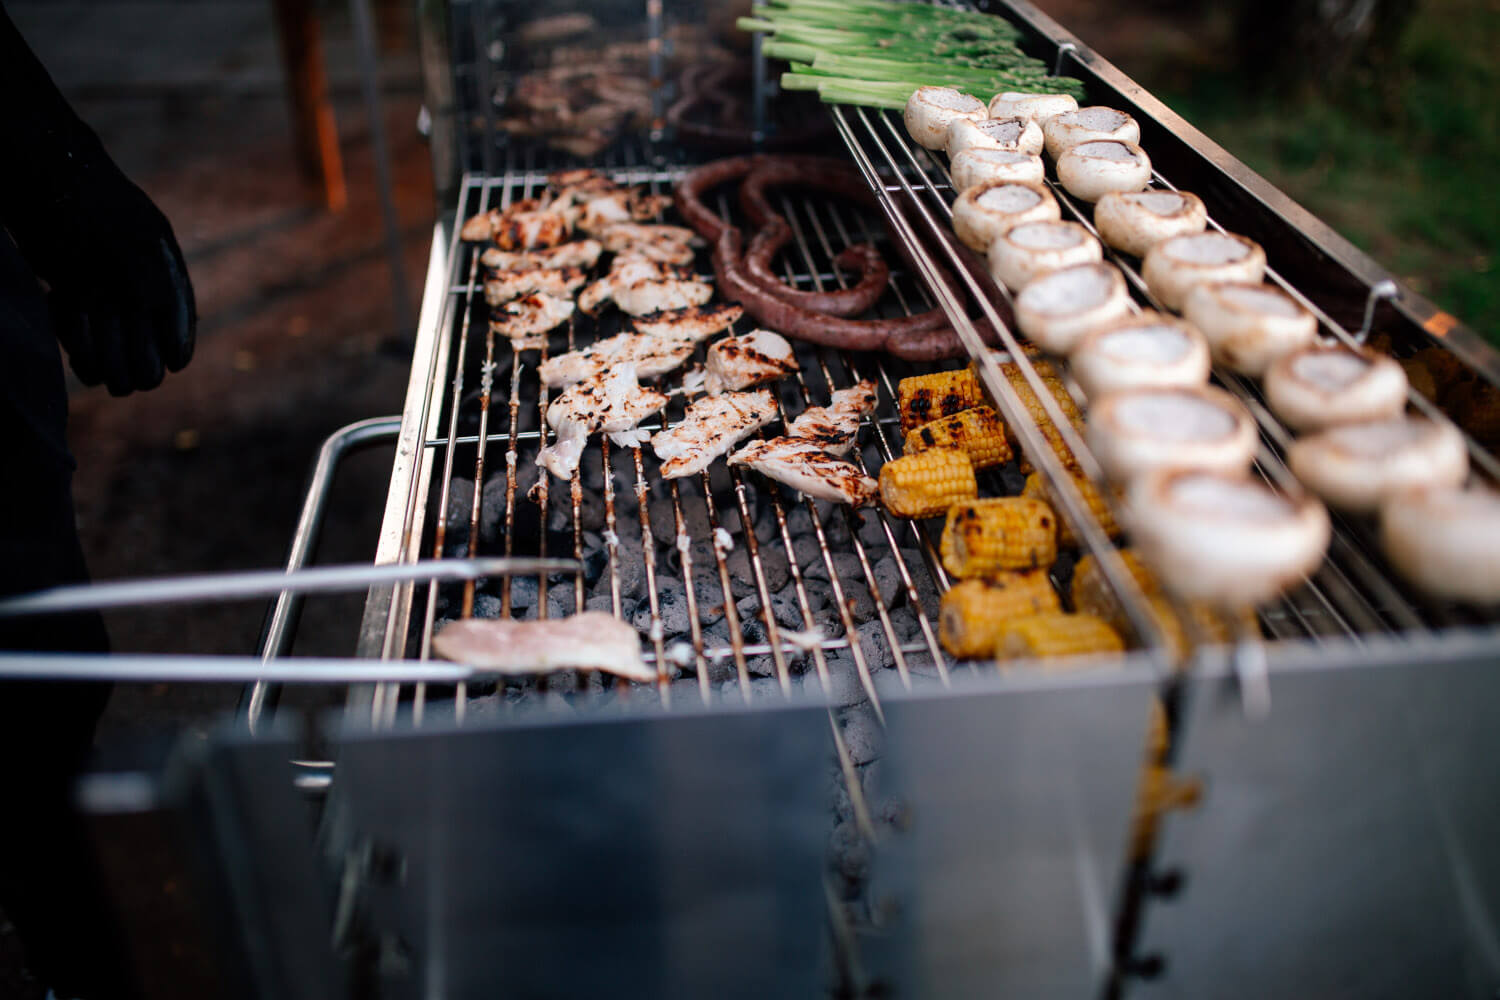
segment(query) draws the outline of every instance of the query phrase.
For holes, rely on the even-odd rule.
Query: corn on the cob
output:
[[[954,448],[934,448],[887,462],[880,470],[879,484],[882,501],[891,512],[904,517],[921,518],[944,514],[952,504],[974,498],[977,494],[977,486],[972,465],[967,454]]]
[[[1036,425],[1049,445],[1068,468],[1076,467],[1076,460],[1031,385],[1013,365],[1002,366],[1031,422]],[[1076,431],[1082,432],[1083,420],[1077,404],[1059,377],[1049,368],[1046,372],[1038,368],[1044,386],[1057,402],[1060,410]],[[1019,452],[1020,442],[1013,428],[1008,428],[1008,433],[1013,445]],[[1023,471],[1029,471],[1029,464],[1023,456],[1022,463]]]
[[[1079,613],[1090,614],[1111,622],[1117,622],[1124,616],[1116,596],[1106,580],[1095,556],[1091,553],[1083,556],[1076,565],[1072,581],[1071,598],[1074,609]],[[1128,571],[1144,594],[1149,597],[1161,594],[1161,585],[1152,573],[1147,569],[1133,550],[1123,549],[1118,552]]]
[[[984,404],[985,398],[979,382],[970,369],[966,368],[904,378],[898,385],[898,407],[901,426],[904,432],[926,423]]]
[[[1071,478],[1087,505],[1092,515],[1098,522],[1108,537],[1115,538],[1121,533],[1114,519],[1112,511],[1103,494],[1096,484],[1076,470],[1069,470]],[[1043,500],[1057,506],[1040,473],[1032,472],[1027,478],[1021,495]],[[1079,542],[1065,518],[1058,517],[1059,528],[1058,541],[1062,547],[1075,547]]]
[[[1056,515],[1047,502],[1025,497],[1006,497],[958,503],[950,507],[940,546],[943,565],[952,575],[962,578],[990,576],[1001,570],[1046,567],[1056,560]]]
[[[1006,437],[1004,423],[992,407],[978,406],[947,417],[920,425],[906,433],[904,452],[910,454],[936,447],[952,447],[966,451],[975,469],[989,468],[1009,461],[1014,454]]]
[[[1004,625],[1013,619],[1060,611],[1058,598],[1044,568],[1021,572],[1004,573],[988,580],[966,580],[952,587],[942,598],[939,625],[940,639],[945,649],[956,657],[992,657]]]
[[[1202,788],[1200,780],[1179,778],[1167,767],[1153,763],[1143,767],[1132,819],[1132,858],[1143,859],[1149,851],[1159,819],[1168,810],[1190,808],[1199,802]]]
[[[1100,654],[1118,654],[1124,652],[1124,643],[1112,627],[1101,619],[1090,615],[1050,613],[1012,621],[1003,626],[994,654],[1001,660],[1066,657]]]

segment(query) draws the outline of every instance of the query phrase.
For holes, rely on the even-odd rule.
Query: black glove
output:
[[[115,396],[157,386],[166,372],[182,369],[193,353],[197,312],[185,262],[168,222],[152,201],[113,164],[95,134],[74,114],[4,12],[0,8],[0,131],[7,154],[0,156],[0,219],[37,275],[47,283],[54,327],[80,380],[89,385],[104,383]]]

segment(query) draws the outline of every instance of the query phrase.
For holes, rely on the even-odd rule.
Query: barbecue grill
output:
[[[376,564],[411,568],[371,584],[353,663],[286,660],[302,592],[280,592],[245,696],[240,727],[180,761],[169,787],[194,819],[250,989],[260,995],[542,993],[608,989],[683,995],[1409,995],[1491,995],[1500,983],[1500,807],[1484,796],[1500,779],[1500,741],[1485,711],[1500,690],[1490,667],[1500,653],[1493,610],[1434,601],[1410,589],[1386,563],[1365,520],[1335,515],[1333,541],[1319,569],[1259,612],[1259,632],[1173,660],[1131,575],[969,319],[987,318],[1091,479],[1101,473],[1006,326],[1007,297],[946,238],[954,193],[942,163],[908,140],[898,114],[855,107],[806,108],[778,94],[758,46],[747,55],[738,125],[748,147],[804,135],[819,125],[874,193],[876,208],[784,192],[777,201],[795,236],[779,263],[792,286],[823,290],[844,282],[832,259],[851,242],[904,243],[914,267],[894,267],[883,315],[945,309],[986,387],[1086,551],[1098,559],[1137,633],[1134,651],[1109,667],[1062,673],[951,659],[937,640],[937,599],[948,586],[933,524],[817,502],[719,462],[699,476],[663,482],[651,451],[593,441],[571,483],[539,474],[532,461],[550,437],[534,361],[487,330],[478,249],[457,238],[464,218],[538,194],[552,170],[587,164],[658,194],[715,152],[689,142],[686,53],[713,53],[697,10],[590,8],[585,43],[629,46],[649,84],[645,105],[585,153],[518,130],[507,101],[545,62],[533,10],[471,0],[420,5],[438,190],[442,192],[403,413],[336,434],[320,457],[287,568],[309,563],[334,466],[347,448],[394,441],[396,453]],[[1025,48],[1139,121],[1158,187],[1191,189],[1208,204],[1211,228],[1246,234],[1268,250],[1268,279],[1313,311],[1325,336],[1353,345],[1375,336],[1398,357],[1438,344],[1485,393],[1500,387],[1500,356],[1244,167],[1033,6],[1010,0],[986,7],[1020,27]],[[658,682],[640,686],[570,673],[498,684],[431,660],[433,632],[448,618],[557,616],[602,609],[638,626]],[[777,387],[785,419],[864,378],[876,382],[880,400],[852,458],[870,472],[901,453],[895,383],[934,366],[799,344],[800,373]],[[1188,808],[1158,816],[1137,801],[1152,701],[1166,705],[1171,762]],[[1249,379],[1215,370],[1258,422],[1257,474],[1284,486],[1289,436]],[[349,682],[344,712],[302,729],[278,706],[279,682],[315,677]],[[551,336],[541,357],[617,332],[617,320],[581,318]],[[428,559],[572,559],[457,578]],[[1500,482],[1491,442],[1464,428],[1475,474]],[[1093,229],[1089,212],[1053,182],[1064,216]],[[1115,256],[1139,302],[1152,301],[1133,259]],[[231,665],[203,663],[202,676],[231,677]],[[682,418],[678,398],[656,426]]]

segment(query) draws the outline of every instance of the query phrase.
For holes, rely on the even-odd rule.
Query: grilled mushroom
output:
[[[1149,184],[1151,179],[1150,160],[1142,149],[1134,143],[1111,139],[1083,142],[1064,150],[1055,162],[1059,181],[1070,193],[1083,200],[1093,202],[1111,192],[1139,192]]]
[[[1017,225],[1028,222],[1057,220],[1060,216],[1059,206],[1050,192],[1038,185],[999,181],[974,186],[964,191],[954,202],[952,219],[955,233],[968,247],[983,252],[1003,233]]]
[[[1314,343],[1317,331],[1316,319],[1309,311],[1281,290],[1271,285],[1239,282],[1205,282],[1191,288],[1182,305],[1183,316],[1198,327],[1208,340],[1216,360],[1241,374],[1260,376],[1275,359]]]
[[[926,148],[936,150],[944,148],[950,123],[957,118],[965,118],[977,121],[989,117],[984,102],[951,88],[927,86],[918,88],[909,96],[904,113],[904,123],[912,138]]]
[[[1140,143],[1139,125],[1129,114],[1108,107],[1092,106],[1053,115],[1043,123],[1045,151],[1055,160],[1067,149],[1084,142],[1096,140],[1120,140],[1131,143]]]
[[[990,181],[1041,184],[1045,175],[1041,156],[1004,149],[969,148],[952,157],[950,169],[954,189],[963,192],[978,184]]]
[[[1007,149],[1034,155],[1042,152],[1043,136],[1040,128],[1032,119],[1025,117],[975,119],[956,118],[948,126],[945,148],[950,158],[967,149],[976,148]]]
[[[1083,337],[1070,354],[1070,369],[1090,400],[1125,389],[1152,387],[1193,386],[1206,384],[1210,368],[1210,357],[1207,343],[1197,329],[1185,321],[1151,310],[1114,322]]]
[[[1012,291],[1018,291],[1032,280],[1050,271],[1076,264],[1098,261],[1102,258],[1101,246],[1082,225],[1075,222],[1048,221],[1023,223],[1004,232],[990,244],[988,252],[989,267],[992,275]]]
[[[1429,487],[1457,487],[1468,474],[1468,453],[1462,434],[1451,423],[1412,416],[1399,416],[1394,419],[1336,426],[1297,440],[1287,451],[1288,466],[1301,482],[1333,506],[1357,512],[1373,511],[1386,499],[1406,489]]]
[[[1202,232],[1206,226],[1207,217],[1204,203],[1193,193],[1149,190],[1129,192],[1109,192],[1099,198],[1094,210],[1094,222],[1102,240],[1108,245],[1137,257],[1144,257],[1152,245],[1172,237]]]
[[[1169,467],[1202,469],[1219,472],[1238,472],[1248,468],[1257,442],[1255,423],[1240,402],[1221,389],[1206,386],[1131,389],[1103,395],[1093,400],[1087,423],[1087,442],[1108,476],[1120,484],[1151,471]]]
[[[1135,546],[1168,588],[1186,600],[1210,602],[1225,609],[1267,601],[1319,565],[1332,531],[1326,509],[1312,497],[1280,495],[1244,472],[1215,472],[1167,467],[1136,479],[1128,491],[1124,512]]]
[[[1235,281],[1258,283],[1263,278],[1266,262],[1265,253],[1259,245],[1243,236],[1214,232],[1173,237],[1156,244],[1147,253],[1143,263],[1142,274],[1150,291],[1168,308],[1180,311],[1190,289],[1195,285],[1211,281]]]
[[[1407,373],[1396,360],[1367,348],[1356,351],[1340,345],[1327,346],[1315,345],[1282,356],[1266,369],[1263,388],[1272,410],[1292,429],[1304,432],[1333,425],[1393,418],[1404,410],[1408,388]]]
[[[1016,116],[1029,117],[1040,125],[1057,114],[1078,110],[1077,100],[1068,94],[1004,92],[993,97],[989,103],[989,115],[994,118]]]
[[[1438,597],[1488,604],[1500,602],[1500,494],[1483,487],[1470,489],[1438,488],[1402,491],[1387,499],[1381,508],[1380,525],[1381,540],[1386,553],[1395,567],[1418,587]]]
[[[1055,270],[1029,282],[1015,298],[1014,311],[1017,325],[1026,336],[1043,349],[1056,354],[1068,354],[1081,338],[1090,331],[1127,315],[1130,308],[1130,298],[1120,271],[1109,263],[1093,262]]]

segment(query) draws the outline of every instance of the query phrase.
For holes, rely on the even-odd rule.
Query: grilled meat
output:
[[[717,394],[726,390],[739,390],[795,373],[798,367],[791,344],[779,335],[769,330],[757,329],[743,335],[726,338],[715,343],[708,351],[706,388],[710,394]]]
[[[787,429],[788,436],[811,441],[832,455],[846,455],[852,450],[861,419],[874,411],[877,399],[875,386],[872,381],[864,380],[851,387],[835,391],[827,407],[810,407],[791,422]]]
[[[501,305],[514,299],[540,291],[558,299],[570,299],[588,278],[580,267],[545,268],[539,267],[529,270],[501,272],[490,277],[484,282],[484,292],[487,303],[492,306]]]
[[[696,237],[692,230],[677,226],[621,222],[613,225],[597,236],[606,249],[618,253],[629,253],[652,260],[682,266],[690,265],[694,258],[693,243]]]
[[[595,314],[610,299],[625,313],[636,315],[703,305],[712,295],[712,285],[694,280],[686,269],[632,254],[623,254],[616,257],[609,274],[588,286],[579,297],[578,304],[586,313]]]
[[[517,350],[540,347],[539,337],[568,320],[574,313],[574,302],[537,291],[505,304],[491,319],[491,330],[510,339]]]
[[[679,368],[692,354],[698,343],[692,337],[672,334],[640,334],[627,332],[600,340],[584,348],[555,356],[542,363],[539,370],[542,382],[549,387],[572,385],[622,363],[634,364],[638,378],[653,378]]]
[[[739,305],[720,305],[698,306],[660,312],[648,317],[635,319],[634,324],[636,331],[644,334],[667,333],[680,333],[700,342],[715,334],[728,329],[742,317],[744,311]]]
[[[461,231],[461,238],[467,241],[494,242],[501,250],[512,251],[555,247],[565,241],[572,233],[572,223],[565,211],[536,199],[522,199],[503,209],[491,209],[466,221]]]
[[[639,446],[649,436],[635,427],[641,420],[665,407],[668,397],[660,391],[639,385],[635,365],[627,363],[616,365],[568,388],[547,406],[546,421],[557,434],[557,443],[541,450],[537,463],[561,479],[569,479],[577,468],[584,444],[590,434],[601,431],[610,435],[612,441],[624,447]]]
[[[433,651],[444,658],[509,675],[542,673],[566,669],[597,670],[638,681],[652,681],[656,677],[641,657],[639,636],[633,627],[604,612],[584,612],[568,618],[526,621],[470,618],[449,623],[432,638]]]
[[[878,483],[852,463],[829,454],[814,441],[805,438],[779,437],[772,439],[751,442],[728,459],[730,465],[746,466],[813,497],[861,507],[872,501],[878,489]]]
[[[744,393],[734,392],[700,398],[689,407],[683,421],[670,429],[658,433],[651,439],[652,447],[662,461],[661,476],[666,479],[692,475],[705,469],[716,458],[727,453],[734,445],[777,416],[777,408],[773,393],[763,389]]]
[[[550,268],[557,269],[571,267],[589,269],[594,266],[603,250],[602,246],[597,240],[586,239],[548,248],[525,251],[504,251],[493,247],[485,250],[481,258],[482,265],[494,272],[527,271],[539,268]]]

